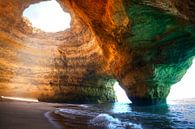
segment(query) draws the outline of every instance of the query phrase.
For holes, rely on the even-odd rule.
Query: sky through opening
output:
[[[190,68],[188,69],[186,73],[181,80],[182,81],[180,81],[172,86],[169,94],[167,98],[169,100],[187,99],[188,98],[195,98],[195,59],[194,59],[192,64]]]
[[[59,4],[56,0],[52,0],[50,1],[46,1],[30,5],[27,9],[24,10],[23,15],[25,17],[32,23],[32,27],[39,29],[46,32],[56,32],[63,31],[69,28],[70,28],[71,17],[69,13],[64,12],[60,5]]]

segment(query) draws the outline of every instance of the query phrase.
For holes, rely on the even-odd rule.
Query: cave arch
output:
[[[193,62],[189,69],[188,69],[186,73],[180,81],[171,86],[171,89],[169,94],[167,98],[168,101],[176,100],[187,99],[195,98],[194,90],[195,90],[194,84],[195,78],[194,74],[195,68],[195,59],[193,59]]]

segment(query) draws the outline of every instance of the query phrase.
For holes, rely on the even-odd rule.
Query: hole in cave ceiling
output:
[[[46,32],[51,32],[53,33],[66,30],[66,29],[70,28],[71,18],[70,14],[66,12],[64,12],[59,3],[55,0],[50,0],[52,1],[46,1],[30,5],[29,7],[24,10],[23,15],[24,19],[27,19],[31,23],[34,30],[39,30]]]

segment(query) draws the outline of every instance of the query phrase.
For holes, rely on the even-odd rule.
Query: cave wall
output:
[[[29,1],[21,2],[20,0],[14,1],[9,0],[7,1],[0,1],[0,7],[2,12],[1,20],[0,43],[1,47],[0,56],[1,61],[0,68],[1,85],[0,86],[0,95],[27,97],[35,97],[42,101],[69,102],[77,103],[100,102],[115,102],[115,96],[113,86],[115,80],[108,75],[102,73],[100,69],[103,62],[102,50],[95,37],[94,34],[84,22],[74,14],[72,9],[68,3],[61,3],[62,7],[64,5],[64,10],[69,12],[71,14],[72,18],[71,28],[63,32],[53,33],[46,33],[36,29],[32,28],[28,20],[22,17],[22,11],[30,5],[30,4],[40,2],[38,1]]]
[[[145,5],[136,1],[131,3],[130,7],[127,7],[128,16],[132,19],[132,24],[131,28],[132,36],[127,37],[125,40],[129,47],[133,49],[134,57],[136,61],[133,63],[134,69],[127,74],[127,80],[131,78],[131,79],[135,80],[125,84],[129,89],[131,95],[130,99],[136,103],[151,104],[160,103],[165,101],[170,89],[171,85],[179,81],[183,76],[188,68],[190,67],[192,59],[195,53],[194,47],[195,47],[194,41],[195,35],[195,28],[188,22],[184,19],[180,17],[176,16],[170,12],[167,12],[163,10],[152,6]],[[124,77],[122,80],[126,78]]]
[[[43,101],[67,102],[78,103],[105,102],[115,102],[115,97],[113,85],[117,79],[120,84],[126,91],[129,98],[136,104],[155,104],[164,102],[169,92],[171,85],[179,81],[191,65],[192,59],[195,54],[195,27],[194,29],[195,17],[195,2],[188,0],[184,2],[180,0],[167,0],[163,1],[157,0],[95,0],[58,0],[63,9],[71,14],[72,20],[70,29],[61,32],[53,33],[46,33],[32,28],[28,20],[22,18],[22,11],[31,4],[40,2],[40,0],[27,0],[22,2],[19,0],[0,0],[0,50],[0,95],[35,97]]]

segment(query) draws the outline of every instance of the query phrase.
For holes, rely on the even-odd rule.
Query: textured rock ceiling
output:
[[[164,101],[169,92],[170,86],[180,80],[190,66],[192,59],[195,54],[195,2],[192,0],[181,1],[183,0],[123,0],[58,0],[65,11],[70,12],[72,19],[71,28],[65,31],[56,33],[47,33],[35,30],[30,26],[29,22],[22,17],[23,10],[31,4],[40,2],[40,0],[0,0],[0,83],[0,95],[36,97],[44,101],[83,102],[113,102],[115,99],[113,88],[114,81],[118,80],[127,93],[130,99],[136,104],[154,104]]]

